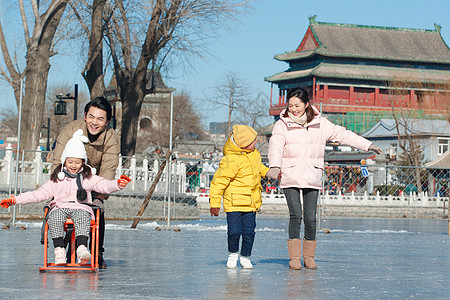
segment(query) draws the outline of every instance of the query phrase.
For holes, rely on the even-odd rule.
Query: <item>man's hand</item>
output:
[[[128,176],[124,175],[121,175],[119,179],[117,181],[118,185],[123,188],[125,188],[127,185],[131,180]]]
[[[92,202],[92,204],[98,207],[100,211],[100,214],[103,214],[104,212],[104,205],[103,200],[98,198],[94,198]]]
[[[6,209],[7,208],[16,204],[16,199],[14,195],[11,195],[9,198],[1,200],[0,202],[0,206],[1,206]]]
[[[219,216],[219,214],[220,208],[216,207],[211,207],[210,210],[211,216]]]

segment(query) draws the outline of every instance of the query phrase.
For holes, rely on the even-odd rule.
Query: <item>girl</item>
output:
[[[107,180],[101,177],[95,175],[95,168],[92,172],[90,167],[86,164],[87,158],[84,144],[89,140],[83,134],[82,130],[80,129],[74,133],[72,137],[67,143],[61,157],[61,164],[51,173],[50,180],[45,183],[37,190],[23,193],[17,196],[11,195],[10,198],[2,200],[0,203],[1,207],[7,208],[12,205],[19,204],[37,203],[43,201],[54,198],[49,204],[50,210],[48,218],[49,228],[55,249],[55,265],[66,265],[66,259],[64,239],[64,223],[68,218],[72,219],[75,225],[76,245],[76,253],[81,263],[86,263],[91,259],[91,255],[88,250],[87,245],[90,228],[90,223],[94,216],[92,208],[87,205],[92,204],[91,191],[108,194],[123,189],[131,180],[126,176],[122,175],[120,179],[116,180]]]
[[[326,143],[332,141],[354,147],[366,151],[372,151],[379,154],[383,151],[366,139],[340,126],[335,125],[320,115],[317,109],[310,104],[307,91],[301,88],[295,88],[288,91],[287,95],[288,107],[280,113],[280,119],[275,123],[270,140],[268,154],[270,169],[265,176],[269,178],[277,179],[281,173],[281,181],[280,186],[283,190],[288,205],[290,217],[289,228],[288,250],[290,259],[289,265],[291,269],[301,269],[302,240],[300,238],[300,229],[303,218],[305,224],[303,244],[303,256],[305,268],[316,270],[317,266],[314,260],[316,247],[316,213],[318,192],[321,187],[322,174],[324,167],[324,155]],[[300,193],[303,193],[303,212],[300,198]]]

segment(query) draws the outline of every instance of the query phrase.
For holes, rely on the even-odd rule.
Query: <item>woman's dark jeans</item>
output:
[[[251,256],[251,253],[254,241],[256,224],[256,212],[227,212],[228,236],[228,251],[231,253],[237,253],[239,249],[240,236],[242,235],[242,239],[241,256]]]
[[[289,227],[289,239],[296,239],[300,238],[300,232],[302,220],[303,218],[305,223],[304,238],[307,240],[316,240],[316,218],[317,204],[318,190],[307,188],[303,189],[295,188],[285,188],[283,191],[286,199],[290,214]],[[300,191],[303,191],[303,214],[302,211],[302,204],[300,198]]]

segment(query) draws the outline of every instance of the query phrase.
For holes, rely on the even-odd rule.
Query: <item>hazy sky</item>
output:
[[[299,44],[309,25],[308,17],[317,15],[316,21],[379,26],[427,29],[434,29],[434,22],[442,26],[441,34],[445,42],[450,46],[450,0],[440,0],[419,1],[415,0],[381,0],[375,1],[353,0],[330,0],[312,1],[290,0],[261,0],[254,3],[252,13],[241,20],[232,31],[222,32],[217,41],[210,45],[208,50],[216,56],[197,63],[194,69],[181,69],[165,83],[179,91],[186,91],[192,95],[198,108],[203,115],[203,123],[206,127],[212,121],[226,121],[227,117],[225,110],[203,111],[201,101],[206,95],[212,92],[219,79],[227,72],[234,72],[249,82],[249,95],[262,91],[268,95],[270,94],[270,84],[264,81],[266,77],[285,70],[289,64],[273,60],[274,55],[294,50]],[[77,63],[78,56],[72,58],[67,56],[53,60],[49,80],[49,85],[60,83],[72,85],[77,82],[81,90],[88,91],[80,73],[83,64]],[[1,107],[16,107],[11,88],[4,82],[0,84],[1,97],[0,101]],[[14,21],[2,12],[0,16],[3,24]],[[1,0],[2,7],[11,1]]]

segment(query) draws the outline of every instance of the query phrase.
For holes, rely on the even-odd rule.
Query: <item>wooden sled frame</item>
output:
[[[95,216],[95,220],[91,220],[90,229],[90,242],[91,262],[87,264],[81,264],[76,262],[75,229],[73,229],[70,239],[71,249],[70,257],[70,261],[65,265],[55,265],[55,263],[48,263],[48,251],[49,247],[48,242],[49,237],[48,230],[48,222],[45,223],[44,238],[44,262],[43,266],[39,268],[39,272],[54,271],[81,271],[98,272],[99,267],[98,262],[99,242],[98,244],[99,236],[99,223],[100,209],[94,209]],[[67,219],[64,225],[64,230],[67,231],[68,226],[74,226],[73,220]],[[45,210],[45,215],[49,212],[47,207]]]

